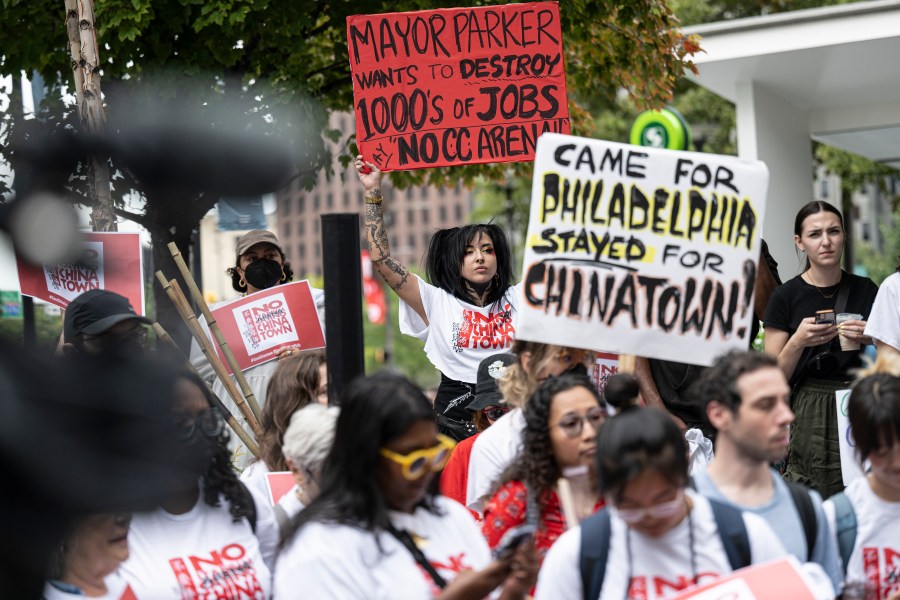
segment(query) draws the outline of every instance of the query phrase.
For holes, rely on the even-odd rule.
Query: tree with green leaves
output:
[[[225,101],[244,106],[246,128],[303,137],[297,144],[295,177],[310,188],[321,170],[330,173],[333,158],[322,141],[323,135],[343,143],[340,159],[345,169],[356,150],[352,138],[327,128],[328,112],[353,106],[345,28],[347,15],[493,4],[498,2],[401,0],[397,2],[362,0],[355,2],[267,0],[105,0],[96,4],[96,28],[103,59],[100,64],[110,120],[130,107],[149,106],[161,111],[190,107],[217,126],[214,107]],[[613,99],[623,89],[641,106],[658,107],[671,99],[676,80],[691,66],[690,55],[698,49],[694,40],[684,38],[671,11],[663,0],[638,0],[626,3],[604,1],[563,3],[561,13],[573,134],[590,134],[593,130],[592,110],[599,98]],[[71,112],[63,101],[72,67],[67,46],[64,6],[59,0],[1,0],[0,25],[4,33],[0,73],[40,72],[49,88],[39,119],[43,130],[74,128]],[[111,164],[113,195],[118,200],[116,215],[138,222],[152,233],[155,266],[175,275],[165,244],[174,241],[187,256],[193,229],[218,199],[217,195],[150,189],[125,169]],[[393,174],[395,187],[460,180],[471,184],[477,176],[499,181],[506,177],[508,165],[473,165]],[[2,158],[15,162],[8,143],[20,136],[37,136],[41,128],[12,119],[6,114]],[[156,286],[159,321],[172,332],[183,328]],[[76,172],[70,185],[79,202],[88,205],[83,168]],[[126,209],[121,200],[135,190],[144,196],[143,208],[138,212]],[[515,163],[513,173],[527,178],[531,164]],[[178,161],[177,148],[173,148],[172,161]],[[0,180],[0,195],[8,193]]]

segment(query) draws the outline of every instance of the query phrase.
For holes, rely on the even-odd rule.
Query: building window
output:
[[[821,198],[826,199],[829,197],[829,182],[826,178],[820,181],[820,194]]]
[[[440,186],[439,191],[439,196],[443,199],[446,195],[447,190],[446,189],[444,186]]]
[[[303,196],[299,196],[298,199],[298,212],[302,214],[305,210],[305,197]]]
[[[421,210],[421,214],[422,224],[424,225],[428,225],[430,213],[428,208],[424,208]]]
[[[407,209],[407,216],[406,220],[408,225],[413,225],[415,220],[414,211],[411,207],[410,209]]]
[[[349,205],[349,192],[345,191],[343,193],[343,207],[348,209]]]
[[[313,210],[314,210],[318,211],[320,207],[320,198],[319,194],[314,194],[313,199]]]
[[[439,219],[441,224],[445,223],[447,219],[447,213],[446,206],[440,204],[439,209]]]
[[[315,256],[316,258],[320,258],[321,254],[321,249],[320,244],[314,244],[315,252]]]
[[[290,237],[290,222],[284,222],[282,228],[282,235],[285,239],[286,238]]]
[[[422,237],[423,243],[423,247],[427,248],[429,244],[431,235],[432,234],[425,232]]]
[[[428,198],[429,190],[427,186],[423,186],[420,191],[420,196],[423,200]]]
[[[302,220],[298,222],[298,234],[301,235],[305,234],[305,221]]]
[[[329,192],[326,197],[326,209],[330,209],[329,210],[333,208],[333,193]]]
[[[317,278],[321,278],[322,276],[322,271],[321,267],[317,267],[315,272]]]
[[[300,245],[299,243],[297,249],[298,253],[298,256],[301,260],[306,258],[305,257],[305,247],[302,242]]]
[[[410,249],[411,249],[415,248],[415,238],[414,234],[409,234],[408,237],[408,244]]]
[[[291,211],[291,207],[292,199],[290,195],[286,195],[283,199],[283,214],[288,215]]]
[[[399,244],[398,240],[396,236],[391,236],[391,241],[390,241],[392,248],[397,248]]]
[[[411,200],[413,196],[413,192],[412,188],[407,188],[406,192],[406,196],[407,200]]]
[[[313,229],[315,234],[319,234],[319,219],[317,218],[313,220]]]
[[[458,203],[454,208],[454,212],[456,221],[458,222],[462,222],[463,218],[462,210],[462,206]]]

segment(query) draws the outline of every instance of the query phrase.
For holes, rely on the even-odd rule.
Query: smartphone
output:
[[[834,325],[836,322],[836,316],[834,310],[829,309],[825,310],[821,310],[816,312],[815,319],[815,324],[829,324]]]
[[[500,541],[493,553],[495,559],[505,559],[510,557],[516,550],[521,545],[533,539],[536,529],[533,525],[524,524],[510,529],[502,536]]]

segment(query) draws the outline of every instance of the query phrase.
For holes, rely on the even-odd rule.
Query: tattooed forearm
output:
[[[388,238],[384,224],[383,209],[380,204],[366,204],[365,209],[365,223],[366,233],[371,259],[376,262],[390,257],[390,250]]]
[[[397,292],[406,284],[409,276],[409,271],[399,262],[392,258],[388,258],[382,262],[385,268],[396,276],[389,279],[386,273],[382,272],[382,275],[387,283]]]

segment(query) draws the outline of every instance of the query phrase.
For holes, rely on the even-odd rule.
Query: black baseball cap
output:
[[[475,399],[467,406],[467,410],[472,411],[481,410],[487,407],[504,403],[504,399],[498,385],[498,381],[505,371],[506,367],[516,361],[516,355],[509,353],[498,353],[483,359],[479,365],[476,382]]]
[[[110,291],[98,289],[94,289],[83,293],[77,297],[70,303],[65,312],[64,325],[64,337],[67,342],[74,340],[79,334],[99,335],[120,322],[130,319],[134,319],[151,326],[152,321],[137,314],[130,304],[127,298]]]

